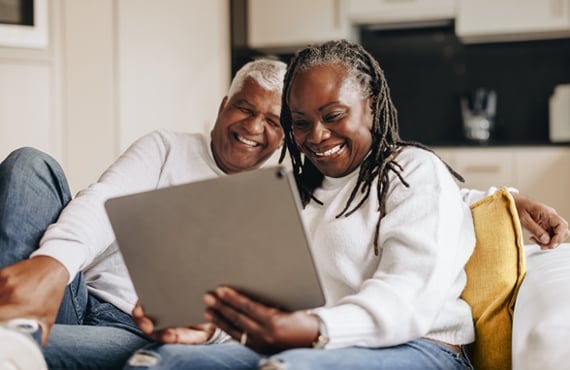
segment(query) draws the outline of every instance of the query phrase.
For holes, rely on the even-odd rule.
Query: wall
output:
[[[12,149],[22,146],[33,146],[48,152],[58,157],[62,157],[61,134],[62,130],[59,68],[60,62],[58,55],[60,46],[59,37],[60,31],[59,22],[55,19],[49,25],[49,47],[41,49],[0,47],[0,157],[4,158]],[[58,14],[60,2],[56,0],[47,12],[51,21],[51,14]]]
[[[122,150],[137,137],[149,131],[160,127],[184,131],[208,132],[214,121],[220,103],[228,87],[230,78],[229,4],[225,0],[207,1],[170,0],[166,1],[146,0],[122,0],[119,4],[118,44],[119,102],[120,138],[119,145]]]
[[[4,158],[11,150],[21,146],[33,146],[52,154],[63,165],[74,193],[95,180],[101,172],[137,137],[157,128],[165,128],[175,130],[208,132],[231,77],[229,38],[229,6],[227,1],[199,2],[180,0],[49,0],[49,46],[41,50],[0,47],[0,157]]]

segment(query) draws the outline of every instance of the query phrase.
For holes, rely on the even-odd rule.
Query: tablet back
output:
[[[221,285],[231,286],[261,301],[288,310],[308,309],[324,305],[324,299],[300,214],[302,207],[292,173],[283,167],[272,167],[110,199],[104,203],[120,249],[146,315],[153,318],[157,329],[176,326],[188,326],[204,322],[203,294]]]

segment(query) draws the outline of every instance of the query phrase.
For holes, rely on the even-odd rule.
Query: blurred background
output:
[[[157,128],[208,133],[233,73],[244,63],[260,55],[272,55],[287,62],[298,47],[335,38],[346,38],[360,43],[376,57],[384,69],[398,110],[402,137],[428,144],[467,178],[466,186],[486,188],[492,185],[510,185],[557,208],[567,219],[570,214],[570,0],[221,0],[203,1],[169,0],[0,0],[0,157],[20,146],[35,146],[52,154],[63,164],[75,192],[88,185],[136,138]]]

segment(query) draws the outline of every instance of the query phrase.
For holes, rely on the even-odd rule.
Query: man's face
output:
[[[263,164],[281,145],[283,137],[283,132],[280,124],[281,96],[281,91],[269,91],[262,89],[254,80],[247,78],[244,83],[243,88],[229,99],[226,97],[221,103],[217,119],[211,134],[213,155],[217,164],[225,173],[230,174],[257,168]]]

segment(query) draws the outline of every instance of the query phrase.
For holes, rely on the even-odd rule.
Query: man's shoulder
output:
[[[161,128],[154,131],[149,134],[154,135],[161,136],[164,140],[173,142],[178,141],[196,141],[205,142],[205,136],[200,133],[194,133],[177,131],[166,129]]]

